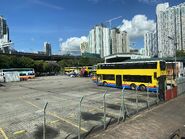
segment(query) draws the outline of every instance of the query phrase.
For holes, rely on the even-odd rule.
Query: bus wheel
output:
[[[107,82],[103,82],[103,85],[106,86],[107,86]]]
[[[131,84],[130,87],[133,91],[134,90],[136,89],[136,85],[135,84]]]
[[[146,91],[146,86],[142,84],[142,85],[139,86],[140,91]]]

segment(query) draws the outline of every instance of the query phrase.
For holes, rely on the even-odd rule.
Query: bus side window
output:
[[[154,72],[154,79],[157,79],[157,72]]]
[[[20,73],[20,76],[26,76],[26,74],[24,73]]]

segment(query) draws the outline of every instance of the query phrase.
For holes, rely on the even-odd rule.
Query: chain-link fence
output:
[[[138,112],[148,108],[148,109],[152,106],[156,104],[158,104],[159,100],[158,95],[159,97],[158,92],[149,92],[147,88],[146,91],[139,91],[139,87],[136,87],[135,91],[126,90],[123,88],[122,90],[118,90],[113,92],[108,90],[101,94],[97,94],[93,96],[84,96],[82,100],[79,104],[78,125],[81,127],[85,127],[88,131],[88,133],[83,134],[83,132],[80,133],[80,130],[78,130],[78,138],[82,137],[83,138],[92,132],[100,129],[105,130],[109,124],[114,123],[120,123],[121,121],[125,121],[127,117],[129,117],[137,113]]]

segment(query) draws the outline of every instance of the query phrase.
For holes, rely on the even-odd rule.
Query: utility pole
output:
[[[176,71],[175,76],[175,81],[177,78],[177,64],[176,66],[177,59],[176,61],[177,57],[176,59],[177,51],[177,42],[176,38],[174,38],[170,36],[168,36],[168,39],[172,40],[173,42],[174,40],[175,53],[175,73]]]

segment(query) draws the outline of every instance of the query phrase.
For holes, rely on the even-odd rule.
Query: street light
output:
[[[175,79],[177,79],[177,70],[176,66],[177,68],[176,61],[177,61],[176,58],[177,44],[176,39],[170,36],[168,36],[168,39],[172,40],[173,42],[174,40],[175,52],[175,73],[176,71],[175,75]]]

